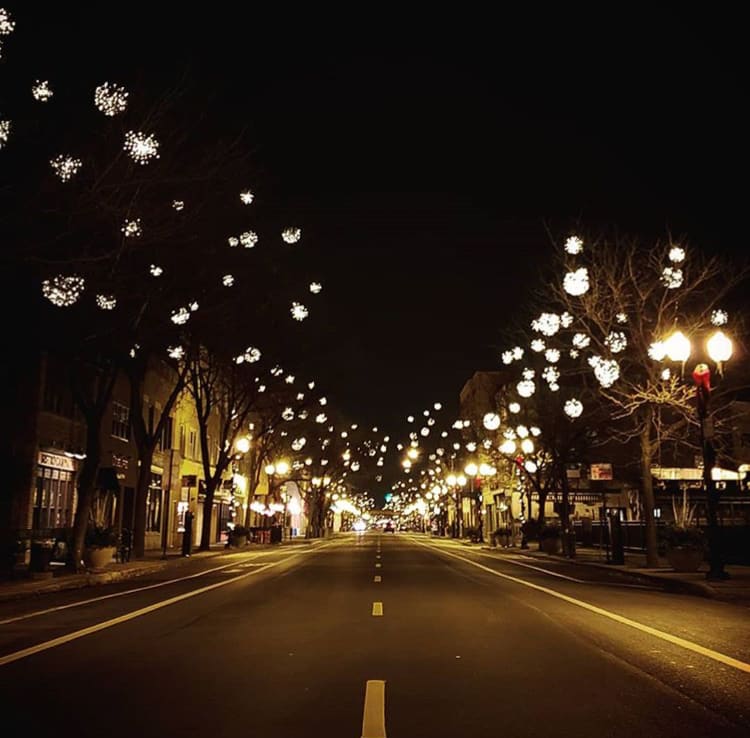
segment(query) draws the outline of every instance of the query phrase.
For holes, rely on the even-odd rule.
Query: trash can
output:
[[[52,539],[41,539],[31,541],[30,554],[30,572],[47,572],[51,571],[50,563],[52,559],[55,541]]]

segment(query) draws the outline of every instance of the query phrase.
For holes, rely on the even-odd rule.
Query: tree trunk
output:
[[[91,509],[101,457],[101,450],[100,431],[102,416],[100,413],[97,417],[87,417],[87,438],[86,457],[83,461],[82,467],[78,477],[78,497],[73,528],[73,539],[71,557],[68,563],[69,567],[76,571],[81,570],[86,532],[89,522]]]
[[[201,533],[201,537],[199,551],[206,551],[210,550],[211,540],[211,531],[213,519],[213,503],[216,489],[220,479],[213,475],[205,479],[206,487],[205,497],[203,505],[203,511]]]
[[[133,543],[133,555],[137,558],[142,558],[145,554],[146,511],[146,504],[151,478],[151,468],[154,452],[154,446],[146,443],[139,451],[139,465],[136,483],[135,497]]]
[[[642,500],[644,517],[646,542],[646,564],[648,568],[656,568],[658,564],[657,538],[656,521],[654,515],[655,503],[651,467],[654,451],[654,447],[651,437],[651,419],[653,411],[649,408],[641,430],[640,437],[642,484]]]

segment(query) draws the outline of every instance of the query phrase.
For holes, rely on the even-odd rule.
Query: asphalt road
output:
[[[138,580],[0,605],[0,701],[6,726],[14,723],[27,735],[120,737],[125,736],[223,736],[359,738],[378,735],[381,714],[390,738],[565,736],[748,736],[750,729],[750,624],[746,607],[659,592],[574,571],[522,557],[505,557],[419,536],[370,534],[304,547],[219,557]]]

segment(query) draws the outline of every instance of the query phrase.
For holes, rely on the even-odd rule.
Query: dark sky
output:
[[[258,195],[303,228],[304,242],[320,260],[329,329],[341,338],[338,352],[318,358],[318,375],[338,404],[356,418],[386,426],[439,400],[450,405],[473,370],[496,368],[499,338],[548,252],[546,227],[565,230],[574,219],[654,236],[687,234],[692,244],[708,250],[744,251],[748,119],[740,62],[742,24],[735,18],[650,11],[642,16],[548,15],[541,7],[526,18],[464,12],[416,17],[378,5],[357,5],[347,14],[300,15],[290,7],[277,18],[259,15],[254,4],[202,4],[199,10],[160,10],[152,6],[100,4],[100,10],[38,9],[24,1],[22,9],[7,5],[19,22],[12,44],[38,44],[46,52],[29,60],[29,77],[54,79],[63,67],[98,80],[113,79],[136,91],[141,83],[154,94],[184,77],[226,126],[248,125],[257,148]]]

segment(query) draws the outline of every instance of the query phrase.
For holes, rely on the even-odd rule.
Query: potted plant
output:
[[[539,536],[540,547],[543,552],[547,554],[559,554],[561,551],[561,530],[559,526],[554,524],[546,524],[540,529]]]
[[[664,533],[666,548],[666,558],[674,570],[680,572],[693,572],[698,570],[703,560],[705,552],[705,542],[702,530],[693,524],[694,506],[689,505],[686,486],[682,487],[682,499],[678,500],[676,496],[672,496],[672,503],[674,522],[666,526]]]
[[[494,531],[492,536],[493,544],[494,546],[509,547],[511,543],[512,532],[510,528],[501,526]]]
[[[698,570],[704,558],[705,550],[705,543],[703,531],[695,525],[687,525],[671,524],[666,527],[664,532],[666,545],[666,559],[676,572],[694,572]]]
[[[229,532],[229,543],[231,547],[241,548],[247,545],[249,534],[249,529],[242,525],[235,525]]]
[[[101,569],[111,562],[115,553],[117,545],[117,531],[113,528],[95,524],[88,527],[85,538],[84,559],[87,568],[94,569]]]

